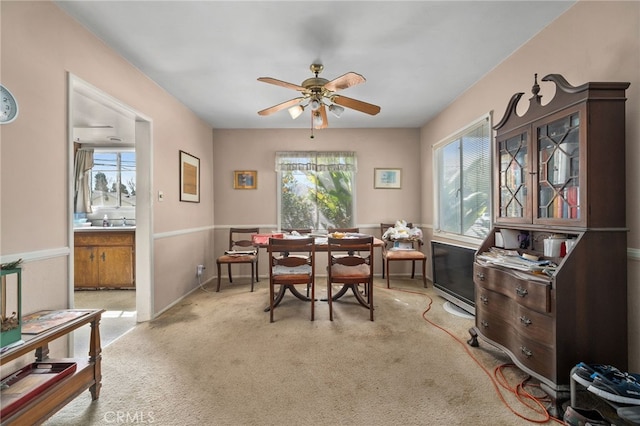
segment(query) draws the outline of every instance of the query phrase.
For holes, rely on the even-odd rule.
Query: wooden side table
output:
[[[92,396],[92,400],[98,400],[101,386],[101,345],[99,325],[103,309],[82,309],[80,310],[62,310],[49,312],[75,314],[79,316],[47,329],[35,335],[25,334],[23,329],[22,339],[25,343],[7,350],[0,355],[0,366],[31,352],[35,354],[35,362],[45,362],[49,363],[62,362],[75,362],[77,366],[76,371],[52,385],[26,402],[20,408],[1,419],[1,425],[22,425],[27,424],[34,425],[42,423],[88,388]],[[91,327],[88,357],[49,359],[49,343],[72,332],[82,326],[87,324]]]

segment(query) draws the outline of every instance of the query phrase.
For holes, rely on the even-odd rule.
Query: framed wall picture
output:
[[[248,171],[234,171],[234,189],[257,189],[257,171]]]
[[[378,189],[401,189],[401,176],[402,170],[398,168],[374,168],[374,188]]]
[[[200,159],[184,151],[179,151],[180,177],[180,201],[191,202],[200,202]]]

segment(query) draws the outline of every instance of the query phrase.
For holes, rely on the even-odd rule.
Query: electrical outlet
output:
[[[201,277],[203,273],[204,268],[205,269],[204,265],[197,265],[197,269],[196,273],[197,277]]]

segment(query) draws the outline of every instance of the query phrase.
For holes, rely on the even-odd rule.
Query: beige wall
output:
[[[215,256],[226,242],[226,227],[233,225],[255,225],[269,229],[276,226],[274,155],[276,150],[355,150],[359,161],[357,205],[358,226],[377,230],[378,222],[403,218],[432,227],[431,145],[489,111],[494,111],[494,120],[499,120],[513,92],[530,90],[533,74],[561,73],[574,85],[589,81],[631,81],[627,105],[627,221],[629,229],[630,368],[640,371],[640,315],[635,307],[640,301],[640,169],[634,165],[640,156],[640,130],[637,118],[640,112],[640,2],[580,2],[497,67],[422,129],[327,129],[316,133],[316,139],[310,142],[308,130],[214,130],[212,139],[210,127],[49,2],[0,1],[1,24],[0,79],[18,98],[21,111],[17,121],[0,127],[0,254],[3,260],[26,254],[23,303],[25,312],[67,306],[69,239],[67,127],[67,72],[73,73],[153,120],[153,193],[154,311],[160,312],[195,286],[195,264],[207,264],[206,277],[215,277]],[[192,153],[201,159],[201,203],[181,203],[178,199],[178,149]],[[374,167],[403,167],[403,190],[373,190]],[[258,190],[232,190],[232,171],[240,169],[258,170]],[[166,199],[160,204],[155,197],[161,189]],[[548,86],[543,85],[542,94],[549,100]]]
[[[519,115],[525,112],[528,105],[534,73],[538,73],[539,78],[551,73],[561,73],[572,85],[579,85],[589,81],[615,81],[632,82],[627,92],[626,115],[626,174],[627,217],[629,257],[628,262],[629,352],[631,371],[640,371],[640,310],[636,309],[640,302],[640,184],[640,168],[636,167],[640,156],[640,39],[640,2],[603,2],[581,1],[561,16],[472,87],[437,117],[424,126],[421,133],[423,164],[431,164],[431,150],[433,144],[488,111],[494,111],[494,124],[501,119],[510,98],[515,92],[526,92],[518,106]],[[422,223],[433,224],[432,177],[428,168],[423,168]],[[554,83],[541,83],[541,92],[545,105],[553,97]],[[613,184],[612,190],[626,190]]]
[[[310,140],[310,129],[282,130],[214,130],[214,190],[216,195],[215,214],[217,252],[224,250],[228,240],[228,226],[258,226],[262,231],[269,232],[277,227],[275,152],[291,150],[314,150],[318,151],[347,150],[356,152],[358,164],[356,192],[356,211],[357,225],[364,231],[379,233],[379,223],[402,219],[416,223],[420,223],[420,144],[419,129],[326,129],[314,132],[315,139]],[[374,189],[374,168],[402,168],[402,189]],[[233,170],[256,170],[258,174],[257,190],[233,190]],[[267,275],[266,262],[260,264],[260,275]],[[377,258],[376,270],[381,271],[380,263]]]
[[[153,175],[152,194],[163,189],[166,201],[153,203],[153,235],[149,235],[155,254],[153,312],[158,312],[196,286],[195,265],[211,255],[213,220],[213,182],[211,130],[209,126],[50,2],[2,1],[0,5],[1,19],[1,80],[18,99],[20,110],[18,119],[12,123],[0,126],[1,162],[0,252],[3,262],[18,257],[25,258],[23,277],[23,312],[69,307],[70,212],[68,206],[69,138],[67,134],[67,74],[72,73],[152,120],[153,149],[152,154]],[[178,154],[179,148],[201,158],[202,195],[200,204],[178,202]],[[165,251],[164,247],[175,243],[176,247],[189,246],[190,250]]]

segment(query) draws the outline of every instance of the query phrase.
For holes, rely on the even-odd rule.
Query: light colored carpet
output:
[[[334,322],[328,321],[328,303],[316,302],[316,321],[309,321],[310,305],[288,294],[275,312],[275,322],[269,324],[267,283],[262,279],[254,293],[248,292],[248,284],[240,280],[232,285],[225,283],[220,293],[196,291],[152,322],[141,324],[103,349],[103,385],[99,400],[92,402],[86,391],[48,421],[46,425],[104,425],[120,423],[142,423],[162,425],[522,425],[531,423],[516,416],[502,403],[490,378],[469,354],[467,350],[488,370],[509,360],[483,342],[479,348],[471,348],[465,343],[473,320],[449,314],[442,307],[444,301],[431,289],[422,289],[420,280],[393,280],[391,291],[385,288],[382,280],[377,280],[374,293],[375,322],[368,321],[368,311],[355,303],[353,295],[347,294],[334,305]],[[507,376],[514,384],[525,375],[510,369]],[[505,398],[520,411],[525,410],[504,390]],[[317,296],[324,296],[324,280],[319,278]],[[428,320],[449,331],[454,337],[424,319],[423,314],[432,301],[431,309],[424,315]],[[540,414],[524,411],[531,417],[540,419]]]

